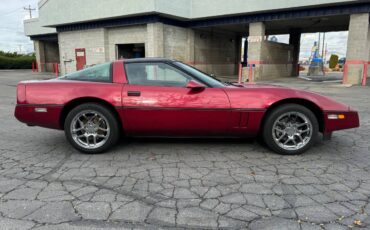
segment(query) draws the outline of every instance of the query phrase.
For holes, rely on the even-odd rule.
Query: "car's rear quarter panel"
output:
[[[75,100],[83,98],[92,98],[105,101],[115,107],[121,107],[121,98],[122,84],[83,82],[74,81],[52,80],[51,81],[33,82],[25,83],[25,97],[21,102],[18,98],[18,102],[15,114],[18,120],[28,124],[57,129],[61,129],[60,124],[60,120],[61,112],[65,105]],[[36,112],[35,108],[46,108],[48,112]]]

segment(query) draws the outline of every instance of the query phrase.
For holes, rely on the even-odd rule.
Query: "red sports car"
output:
[[[113,146],[121,136],[200,137],[233,137],[240,138],[261,136],[269,148],[281,154],[299,154],[310,148],[317,138],[319,132],[323,133],[323,137],[329,139],[333,131],[358,127],[359,123],[358,113],[345,105],[323,96],[310,92],[269,85],[253,84],[224,83],[186,64],[174,60],[154,59],[140,59],[122,60],[94,66],[53,80],[20,82],[17,87],[17,105],[14,113],[18,120],[29,125],[64,130],[68,141],[77,149],[86,153],[101,153]]]

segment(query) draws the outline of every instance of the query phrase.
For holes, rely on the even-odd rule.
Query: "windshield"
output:
[[[111,65],[111,63],[107,63],[103,64],[100,64],[72,73],[66,75],[60,78],[60,79],[71,80],[85,81],[98,82],[112,82]]]
[[[193,67],[188,65],[181,62],[174,62],[174,64],[183,69],[200,80],[212,87],[223,87],[224,85],[221,81],[202,72]]]

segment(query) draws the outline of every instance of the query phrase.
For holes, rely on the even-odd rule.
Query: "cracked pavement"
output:
[[[40,74],[32,74],[28,71],[0,71],[0,223],[1,229],[186,229],[336,229],[358,229],[370,228],[370,171],[370,100],[370,87],[355,87],[347,88],[299,80],[281,81],[276,83],[294,87],[307,89],[328,95],[359,110],[362,128],[334,133],[332,141],[320,141],[308,152],[299,156],[281,156],[273,153],[254,140],[187,140],[137,139],[124,140],[116,147],[107,153],[99,155],[80,154],[67,143],[63,132],[35,127],[28,127],[18,122],[13,116],[15,101],[16,83],[21,80],[48,77]]]

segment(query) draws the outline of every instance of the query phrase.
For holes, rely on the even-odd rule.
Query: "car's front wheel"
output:
[[[286,104],[276,108],[267,115],[263,129],[263,138],[268,147],[280,154],[290,155],[301,154],[310,148],[315,142],[317,138],[319,130],[318,120],[312,111],[305,107],[297,104]]]
[[[82,152],[94,154],[97,153],[101,153],[107,150],[117,142],[119,135],[118,123],[113,113],[109,109],[102,105],[95,103],[87,103],[78,106],[71,110],[67,116],[65,121],[64,128],[67,139],[73,147]]]

